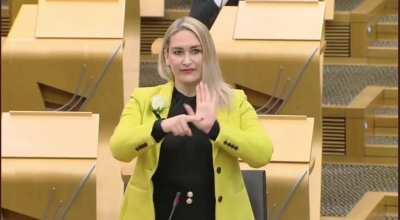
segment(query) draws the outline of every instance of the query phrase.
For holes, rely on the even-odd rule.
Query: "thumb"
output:
[[[189,116],[190,115],[195,115],[195,114],[191,106],[185,103],[183,105],[185,109]]]

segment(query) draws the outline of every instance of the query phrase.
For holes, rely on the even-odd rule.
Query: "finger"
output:
[[[181,124],[180,120],[176,125],[177,131],[177,136],[184,136],[185,135],[185,131]]]
[[[201,94],[200,87],[201,81],[196,87],[196,103],[199,104],[200,104],[202,100],[201,99]]]
[[[171,129],[174,136],[181,136],[182,130],[182,129],[180,125],[180,119],[179,117],[181,116],[176,116],[176,117],[173,124],[171,125]]]
[[[207,102],[211,101],[210,96],[210,92],[209,88],[207,84],[204,84],[204,90],[205,102]]]
[[[191,136],[192,136],[191,130],[189,126],[186,121],[183,121],[182,119],[181,124],[182,128],[183,128],[186,135]]]
[[[190,115],[186,117],[186,122],[195,122],[203,120],[203,118],[196,115]]]
[[[187,124],[186,117],[186,115],[182,115],[182,116],[179,121],[179,125],[182,130],[183,134],[183,135],[187,135],[189,134],[188,130],[190,130]]]
[[[190,115],[195,115],[195,113],[191,106],[185,103],[183,105],[185,109],[189,116]]]
[[[211,102],[214,108],[215,109],[217,105],[217,96],[214,92],[211,97]]]
[[[178,132],[176,128],[174,127],[171,131],[171,132],[173,135],[174,136],[178,136]]]
[[[205,91],[204,84],[205,83],[201,82],[200,91],[201,89],[201,98],[202,102],[205,102],[206,101],[205,96]]]

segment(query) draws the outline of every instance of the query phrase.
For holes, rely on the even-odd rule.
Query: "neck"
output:
[[[188,85],[177,83],[175,83],[175,87],[179,92],[188,97],[191,97],[196,96],[196,85]]]

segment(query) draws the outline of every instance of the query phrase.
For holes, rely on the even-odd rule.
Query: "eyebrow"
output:
[[[195,45],[190,47],[191,49],[200,47],[201,49],[201,45]],[[171,47],[171,49],[181,49],[184,47],[177,46],[175,47]]]

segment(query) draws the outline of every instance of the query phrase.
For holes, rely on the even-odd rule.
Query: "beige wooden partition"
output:
[[[309,191],[307,215],[301,215],[300,219],[320,219],[321,173],[321,157],[322,153],[321,140],[321,104],[323,53],[320,49],[322,42],[322,30],[325,2],[249,2],[241,1],[238,7],[223,7],[211,31],[216,47],[222,70],[225,80],[232,85],[245,90],[249,100],[254,106],[259,107],[268,103],[272,110],[271,113],[280,108],[279,114],[290,115],[306,115],[315,119],[314,129],[310,160],[314,161],[314,170],[309,177],[309,185],[313,190]],[[303,75],[299,77],[299,73],[309,60],[310,62]],[[299,204],[298,210],[305,210],[303,204]],[[254,32],[254,36],[244,36]],[[297,86],[291,87],[297,80]],[[307,36],[305,30],[312,34]],[[287,215],[284,219],[292,219]],[[236,35],[241,32],[245,35]],[[272,103],[277,104],[271,107]],[[307,10],[307,15],[303,14]],[[291,92],[291,96],[286,95]]]
[[[2,45],[2,111],[37,111],[52,110],[75,111],[89,111],[99,114],[100,127],[96,183],[89,186],[96,191],[97,201],[88,205],[97,206],[97,214],[85,219],[117,219],[122,197],[122,184],[120,180],[118,163],[112,158],[108,143],[111,133],[118,121],[123,106],[133,89],[138,85],[139,75],[140,19],[139,0],[91,1],[78,0],[74,1],[64,0],[55,1],[41,0],[36,4],[23,5],[15,19],[9,35]],[[46,167],[51,170],[58,167]],[[22,183],[25,179],[17,179]],[[76,165],[77,169],[82,165]],[[14,185],[20,184],[15,181]],[[69,19],[72,14],[74,18]]]
[[[8,1],[9,10],[9,14],[11,22],[11,25],[14,22],[22,5],[25,4],[37,4],[38,2],[38,0],[10,0],[12,1]]]
[[[366,192],[344,219],[347,220],[365,220],[384,219],[388,219],[392,218],[394,219],[398,218],[398,193],[394,192],[374,192],[368,191],[370,192]]]
[[[293,219],[294,217],[299,220],[307,220],[311,218],[310,212],[312,199],[310,193],[315,190],[310,182],[312,181],[310,176],[317,172],[321,172],[315,169],[315,159],[311,157],[314,121],[314,119],[303,116],[275,115],[259,116],[259,118],[267,133],[272,140],[274,148],[273,155],[270,163],[262,168],[258,168],[266,171],[267,181],[267,201],[268,219]],[[241,163],[241,169],[255,169],[244,163]]]
[[[96,213],[96,174],[92,170],[96,163],[97,154],[99,123],[99,115],[85,112],[8,112],[2,114],[2,160],[1,185],[2,195],[1,199],[2,207],[17,213],[39,219],[51,219],[55,216],[61,217],[66,209],[71,201],[70,211],[66,213],[66,219],[95,219]],[[75,193],[79,192],[80,182],[88,175],[87,183],[82,186],[80,193],[73,199]]]
[[[40,25],[36,22],[39,11],[37,5],[24,5],[21,10],[3,46],[2,57],[2,111],[19,110],[33,110],[38,111],[54,109],[68,103],[72,98],[74,102],[65,109],[73,110],[80,106],[84,100],[90,99],[86,106],[83,110],[100,113],[101,124],[106,122],[110,123],[117,120],[123,104],[122,59],[122,32],[114,39],[108,39],[100,37],[96,39],[72,38],[67,33],[65,38],[60,37],[62,30],[58,31],[54,37],[50,34],[40,39],[36,34],[38,27],[52,28],[47,26],[57,25],[61,23],[52,23],[46,19],[46,23]],[[100,82],[100,76],[114,54],[113,62],[108,67],[107,72],[90,98],[89,94],[92,89],[96,87],[96,82]],[[75,25],[76,32],[82,31],[90,35],[91,31],[86,29],[88,25],[82,27]]]
[[[140,9],[140,15],[144,17],[163,17],[165,14],[165,0],[139,0],[140,7],[136,7],[136,8]],[[39,0],[8,0],[10,12],[9,10],[11,21],[13,23],[20,9],[23,4],[38,4]]]
[[[335,0],[325,0],[326,4],[325,13],[325,20],[332,20],[334,19],[335,7]]]

